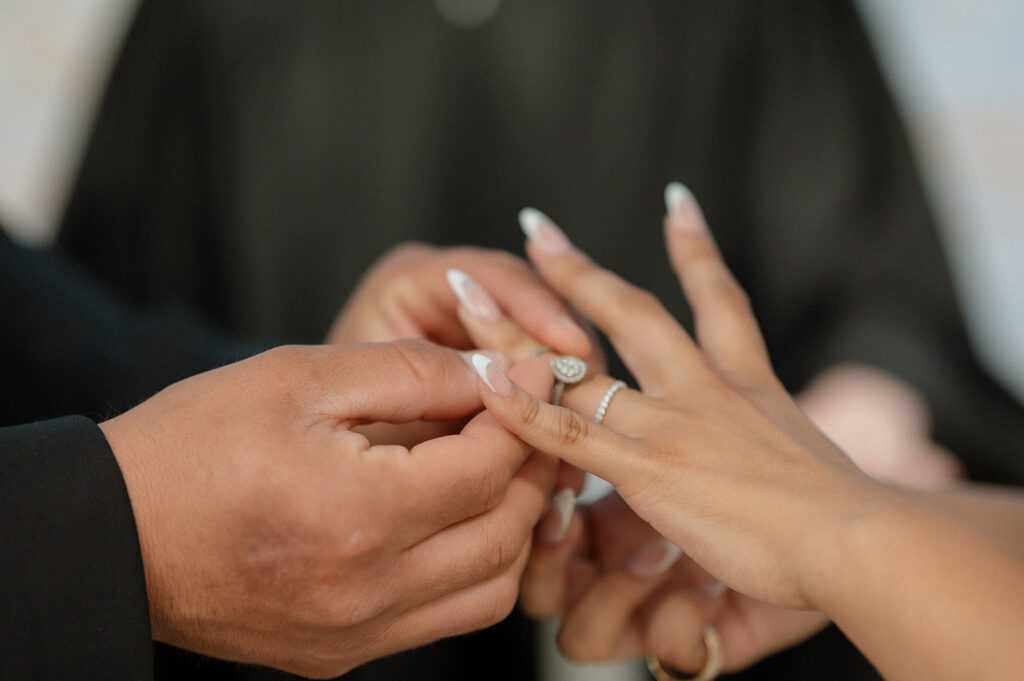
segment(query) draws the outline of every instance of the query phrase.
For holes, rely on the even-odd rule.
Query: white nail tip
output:
[[[564,537],[572,518],[572,514],[575,507],[576,496],[574,491],[570,488],[566,488],[553,495],[553,501],[559,514],[560,522],[558,536],[559,541]]]
[[[665,549],[665,555],[651,571],[651,575],[659,575],[663,573],[673,566],[679,559],[682,555],[682,550],[667,540],[662,538]]]
[[[520,225],[525,235],[530,239],[534,239],[538,234],[541,224],[545,221],[551,221],[541,211],[528,207],[521,210],[518,217]]]
[[[669,213],[673,213],[679,210],[684,203],[693,200],[692,194],[689,189],[679,182],[671,182],[666,187],[664,191],[664,197],[666,208]]]
[[[458,298],[462,305],[469,309],[473,309],[468,297],[466,290],[466,284],[472,280],[470,276],[460,270],[452,268],[446,271],[446,277],[449,285]]]
[[[496,392],[487,375],[487,368],[493,364],[491,359],[481,354],[474,354],[472,358],[473,367],[477,374],[491,390]]]

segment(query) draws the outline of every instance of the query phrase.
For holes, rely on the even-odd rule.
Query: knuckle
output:
[[[519,419],[522,425],[527,428],[531,428],[540,425],[541,414],[542,412],[540,402],[536,400],[527,400],[519,414]]]
[[[512,612],[518,599],[519,587],[514,575],[503,576],[494,583],[483,613],[483,626],[492,626],[505,620]]]
[[[558,439],[565,447],[576,447],[582,444],[587,438],[590,424],[577,413],[568,409],[562,409],[559,411],[558,424]]]

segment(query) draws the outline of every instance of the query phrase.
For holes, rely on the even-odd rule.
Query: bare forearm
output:
[[[970,525],[1006,550],[1024,560],[1024,493],[1017,489],[992,485],[964,484],[954,488],[919,493],[925,502],[943,510]]]
[[[907,495],[901,495],[897,501],[851,524],[815,579],[819,585],[817,602],[890,681],[970,678],[1013,679],[1024,666],[1024,650],[1019,646],[1024,637],[1024,611],[1021,607],[1024,590],[1024,563],[970,526]]]

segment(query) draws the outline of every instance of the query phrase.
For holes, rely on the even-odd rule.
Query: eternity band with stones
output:
[[[564,355],[553,358],[549,361],[555,380],[550,401],[554,406],[560,406],[565,385],[578,383],[585,378],[588,368],[586,362],[580,358],[568,355]]]
[[[596,424],[601,424],[605,417],[609,404],[616,393],[627,385],[623,380],[616,380],[607,390],[601,400],[596,410],[593,420]]]

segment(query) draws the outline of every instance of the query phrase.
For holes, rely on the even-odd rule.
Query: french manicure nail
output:
[[[539,535],[542,541],[548,544],[557,544],[564,539],[572,519],[576,499],[574,490],[570,488],[560,490],[551,497],[551,506],[544,519],[539,530]]]
[[[524,233],[530,241],[549,254],[560,254],[568,252],[573,246],[562,230],[557,227],[551,219],[541,212],[533,208],[523,208],[519,214],[519,222]]]
[[[669,224],[680,231],[699,232],[706,232],[706,224],[699,207],[691,191],[680,182],[671,182],[665,187],[664,194],[666,208],[669,218]]]
[[[675,564],[682,554],[681,550],[664,538],[660,538],[645,545],[630,558],[627,564],[627,569],[634,575],[643,579],[652,579],[664,573]]]
[[[482,286],[474,279],[463,271],[454,268],[446,270],[446,277],[449,284],[463,306],[475,316],[485,321],[491,322],[500,320],[503,316],[501,311],[497,304]]]
[[[729,587],[721,581],[716,579],[712,581],[700,584],[699,588],[702,593],[709,598],[714,599],[719,597],[729,590]]]
[[[501,396],[509,396],[512,392],[512,384],[510,380],[495,364],[490,358],[482,354],[477,353],[472,356],[472,363],[477,374],[492,391]]]
[[[473,360],[474,354],[481,354],[488,358],[497,365],[501,371],[507,371],[511,367],[511,362],[505,355],[500,352],[491,350],[473,350],[469,351],[460,351],[458,353],[468,367],[475,371],[475,366]]]

